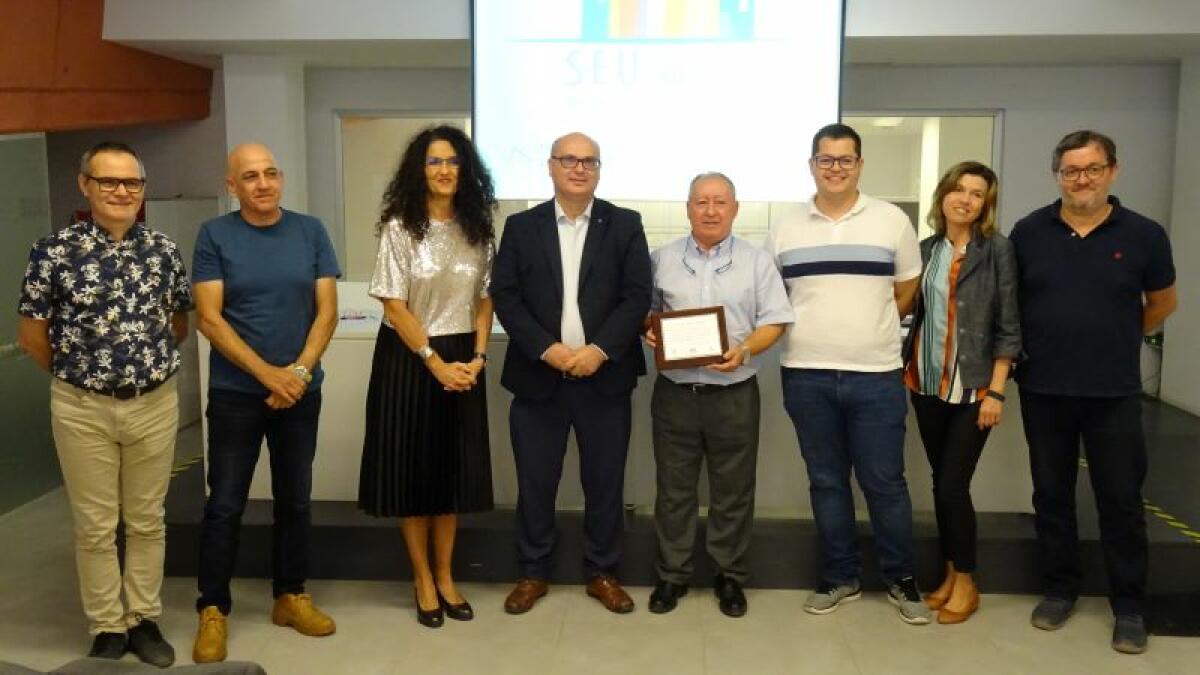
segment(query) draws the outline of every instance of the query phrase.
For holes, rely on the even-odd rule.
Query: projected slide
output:
[[[732,176],[743,201],[796,201],[808,199],[814,190],[806,165],[813,131],[838,118],[843,0],[473,0],[474,93],[473,134],[493,172],[500,199],[541,199],[552,193],[545,165],[552,139],[575,129],[590,134],[601,144],[603,165],[599,194],[610,198],[637,200],[684,200],[689,178],[702,171],[717,170]]]

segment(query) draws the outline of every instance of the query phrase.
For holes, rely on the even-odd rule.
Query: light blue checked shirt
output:
[[[689,235],[663,245],[652,253],[653,287],[650,312],[675,311],[720,305],[724,307],[727,333],[731,346],[740,344],[757,328],[763,325],[794,323],[794,316],[782,279],[771,255],[743,239],[731,235],[705,253]],[[664,376],[677,383],[730,385],[747,380],[758,371],[752,362],[728,373],[718,372],[702,367],[663,371]]]

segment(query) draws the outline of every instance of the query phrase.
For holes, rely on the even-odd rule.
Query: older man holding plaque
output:
[[[751,356],[769,348],[794,319],[783,283],[769,253],[731,234],[738,208],[734,185],[728,177],[716,172],[701,174],[691,181],[686,207],[692,233],[662,246],[651,254],[653,274],[652,321],[645,337],[655,347],[660,373],[654,387],[651,409],[657,485],[655,519],[659,550],[656,564],[659,580],[649,599],[652,613],[670,612],[686,592],[693,570],[693,552],[698,516],[698,481],[702,463],[708,463],[710,502],[706,533],[706,548],[719,570],[713,585],[722,613],[738,618],[748,611],[742,587],[747,577],[746,556],[753,518],[760,411],[759,392]]]

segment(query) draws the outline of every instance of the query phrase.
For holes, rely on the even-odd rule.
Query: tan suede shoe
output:
[[[195,663],[208,663],[224,661],[227,655],[227,624],[225,615],[215,606],[207,606],[200,612],[198,629],[193,650],[192,658]]]
[[[326,636],[334,633],[336,629],[335,621],[315,607],[309,594],[290,594],[286,593],[281,595],[276,599],[272,614],[272,622],[279,626],[290,626],[302,634],[310,636]]]

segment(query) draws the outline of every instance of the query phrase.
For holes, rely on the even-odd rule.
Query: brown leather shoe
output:
[[[199,624],[192,655],[193,662],[198,664],[225,661],[227,654],[227,625],[226,618],[216,606],[207,606],[199,614]]]
[[[586,589],[588,595],[599,600],[604,607],[610,611],[617,613],[630,613],[634,608],[634,603],[630,596],[625,592],[616,578],[612,575],[602,574],[593,577],[589,580]]]
[[[302,634],[309,636],[325,636],[335,633],[336,625],[333,619],[316,608],[309,594],[295,594],[285,593],[276,598],[272,614],[272,622],[279,626],[290,626]]]
[[[548,591],[548,585],[543,579],[521,578],[517,582],[515,587],[505,600],[504,607],[505,611],[510,614],[522,614],[530,610],[538,599],[546,595]]]

